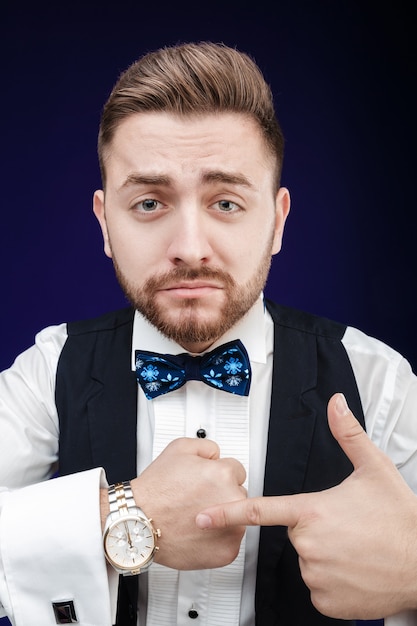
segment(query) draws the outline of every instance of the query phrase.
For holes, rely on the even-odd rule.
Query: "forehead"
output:
[[[133,113],[122,121],[117,128],[111,143],[107,148],[104,159],[107,179],[115,184],[130,171],[160,170],[173,176],[182,176],[201,169],[224,167],[256,175],[274,175],[275,161],[256,121],[244,114],[226,112],[213,114],[184,116],[163,112]]]

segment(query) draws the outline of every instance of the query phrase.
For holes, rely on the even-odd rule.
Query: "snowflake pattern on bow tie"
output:
[[[193,357],[185,353],[178,355],[159,354],[146,351],[136,351],[136,365],[137,379],[147,398],[151,399],[179,388],[188,380],[200,380],[215,388],[239,395],[248,395],[250,386],[251,374],[249,359],[246,350],[241,342],[238,340],[224,345],[202,356]]]

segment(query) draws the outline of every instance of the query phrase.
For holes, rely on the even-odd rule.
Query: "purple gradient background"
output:
[[[47,325],[95,315],[126,304],[113,276],[111,263],[102,252],[101,236],[91,210],[91,196],[100,183],[96,154],[96,135],[101,108],[119,72],[142,53],[160,46],[185,41],[208,39],[237,46],[255,57],[273,88],[276,106],[287,141],[283,183],[291,189],[293,205],[284,239],[283,251],[275,258],[266,293],[278,301],[351,324],[399,349],[417,367],[415,274],[417,266],[415,212],[415,49],[410,3],[398,1],[389,5],[364,0],[260,1],[245,9],[240,2],[183,3],[101,2],[72,2],[23,4],[7,1],[2,4],[0,26],[2,92],[1,103],[1,214],[0,249],[2,300],[0,327],[0,370],[10,365],[15,355],[32,344],[35,332]]]

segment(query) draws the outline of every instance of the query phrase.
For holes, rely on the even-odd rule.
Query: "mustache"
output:
[[[212,268],[204,266],[198,268],[177,267],[157,276],[150,277],[146,282],[144,286],[144,291],[151,290],[162,289],[173,282],[197,280],[200,279],[211,279],[220,282],[226,286],[234,287],[235,282],[229,273],[217,268]]]

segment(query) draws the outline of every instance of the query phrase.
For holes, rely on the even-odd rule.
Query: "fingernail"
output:
[[[335,404],[336,411],[337,411],[340,416],[345,415],[348,411],[349,410],[345,397],[342,393],[339,393]]]
[[[201,529],[206,529],[211,528],[212,524],[212,520],[211,519],[208,515],[204,514],[198,514],[196,517],[196,522],[197,526]]]

